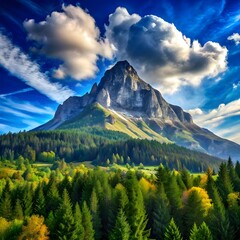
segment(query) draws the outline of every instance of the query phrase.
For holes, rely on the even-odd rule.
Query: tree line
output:
[[[11,133],[0,136],[0,157],[3,161],[5,159],[12,160],[16,159],[20,156],[32,162],[38,161],[52,163],[56,160],[63,159],[67,162],[92,161],[98,165],[106,165],[110,163],[129,164],[159,165],[161,163],[171,169],[181,169],[186,168],[193,172],[205,172],[209,165],[213,169],[217,170],[222,160],[200,152],[192,151],[174,144],[162,144],[156,141],[135,139],[131,139],[125,134],[98,128],[84,128],[80,130],[63,130],[51,131],[29,132],[24,132],[16,134]]]

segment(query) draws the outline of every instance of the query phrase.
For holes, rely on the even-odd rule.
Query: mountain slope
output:
[[[69,128],[85,126],[100,126],[107,129],[123,132],[134,138],[150,138],[155,139],[161,142],[174,142],[179,145],[208,153],[221,158],[228,158],[229,155],[235,160],[240,159],[240,146],[235,143],[217,136],[211,132],[194,124],[191,115],[183,111],[181,107],[169,104],[162,96],[160,92],[152,87],[141,79],[133,67],[126,61],[122,61],[117,63],[114,67],[106,71],[99,84],[94,84],[90,92],[81,97],[74,96],[67,99],[63,104],[59,106],[55,114],[54,118],[45,124],[34,130],[47,130],[61,128],[65,129]]]
[[[95,103],[88,106],[77,116],[71,119],[66,121],[57,128],[60,129],[74,129],[84,127],[92,126],[96,126],[103,127],[109,130],[117,131],[125,133],[134,138],[151,139],[156,140],[160,142],[170,143],[171,141],[152,130],[143,120],[133,121],[132,119],[124,117],[123,115],[113,110],[107,109],[102,106],[98,103]]]

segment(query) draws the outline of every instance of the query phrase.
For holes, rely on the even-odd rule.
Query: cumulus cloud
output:
[[[238,45],[240,44],[240,34],[239,33],[235,33],[233,34],[227,38],[229,40],[233,40],[237,46]]]
[[[36,43],[35,50],[49,57],[61,60],[63,63],[55,70],[54,75],[57,78],[63,78],[70,75],[74,79],[79,80],[94,77],[98,69],[96,63],[100,55],[101,56],[107,58],[112,58],[112,50],[111,46],[107,40],[100,37],[100,32],[95,23],[95,20],[89,14],[79,7],[71,5],[66,6],[62,5],[62,12],[52,12],[51,15],[46,17],[45,21],[37,23],[32,19],[24,21],[24,26],[28,34],[28,39],[32,40]]]
[[[227,104],[223,104],[223,103],[218,106],[219,107],[208,112],[205,112],[198,108],[196,109],[188,110],[189,113],[193,116],[194,122],[203,127],[206,127],[210,129],[213,129],[219,126],[225,120],[230,117],[236,116],[240,115],[240,99],[238,99]]]
[[[165,93],[174,93],[182,86],[198,86],[205,77],[214,77],[226,70],[227,62],[227,49],[215,42],[209,41],[202,45],[196,40],[192,41],[177,30],[175,26],[156,16],[150,15],[142,17],[136,14],[130,15],[125,8],[118,7],[114,13],[109,16],[109,23],[106,27],[106,36],[115,49],[115,55],[117,59],[128,59],[133,66],[138,70],[143,78]]]
[[[0,32],[0,64],[12,74],[20,79],[28,85],[45,95],[51,99],[59,103],[63,102],[67,98],[72,95],[74,95],[74,92],[68,88],[56,83],[51,83],[46,75],[40,71],[39,65],[31,60],[28,55],[24,53],[17,47],[13,45],[9,39]]]

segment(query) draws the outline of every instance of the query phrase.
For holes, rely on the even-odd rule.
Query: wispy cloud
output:
[[[40,66],[29,58],[29,56],[22,52],[20,48],[14,46],[8,38],[0,32],[0,64],[12,74],[20,79],[25,82],[25,83],[56,102],[61,103],[70,96],[75,94],[72,90],[67,87],[63,87],[61,84],[55,83],[51,83],[46,75],[40,71]]]
[[[2,98],[1,101],[0,107],[1,109],[1,105],[7,107],[11,107],[11,108],[26,112],[37,114],[53,115],[54,114],[54,110],[52,108],[44,106],[38,107],[34,105],[29,102],[24,101],[22,102],[17,102],[13,101],[10,99]]]
[[[235,33],[233,34],[227,38],[229,40],[233,40],[237,46],[238,45],[240,44],[240,34],[239,33]]]
[[[218,106],[219,107],[211,110],[212,111],[206,112],[202,111],[200,108],[194,109],[192,109],[188,111],[193,117],[194,121],[198,124],[203,127],[206,127],[210,129],[213,129],[217,127],[221,124],[222,124],[224,120],[230,117],[236,116],[240,115],[240,99],[238,99],[227,104],[223,104],[223,103]]]
[[[18,117],[25,118],[32,118],[31,116],[22,112],[11,108],[6,106],[0,106],[0,112],[11,114]]]
[[[20,90],[9,93],[4,94],[0,94],[0,98],[10,96],[17,94],[23,93],[35,90],[31,88],[26,88],[21,90]]]
[[[193,109],[188,111],[193,117],[194,122],[202,127],[207,128],[212,131],[216,134],[224,138],[230,139],[231,140],[240,144],[240,134],[239,127],[240,121],[232,120],[230,119],[235,118],[238,116],[240,117],[240,99],[239,99],[226,104],[220,104],[217,108],[210,110],[212,111],[205,112],[201,109],[199,108]]]
[[[22,128],[12,127],[8,125],[4,124],[2,124],[0,122],[0,134],[6,133],[9,132],[19,132],[21,129]]]

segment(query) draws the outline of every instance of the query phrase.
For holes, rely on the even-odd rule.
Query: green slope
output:
[[[133,138],[148,139],[152,139],[156,140],[160,142],[170,143],[171,141],[157,133],[150,128],[148,126],[143,120],[133,120],[124,116],[120,114],[105,108],[98,103],[94,103],[83,110],[79,115],[72,119],[63,123],[58,129],[73,129],[80,128],[88,126],[95,126],[102,127],[109,130],[115,131],[122,132],[128,135]]]

